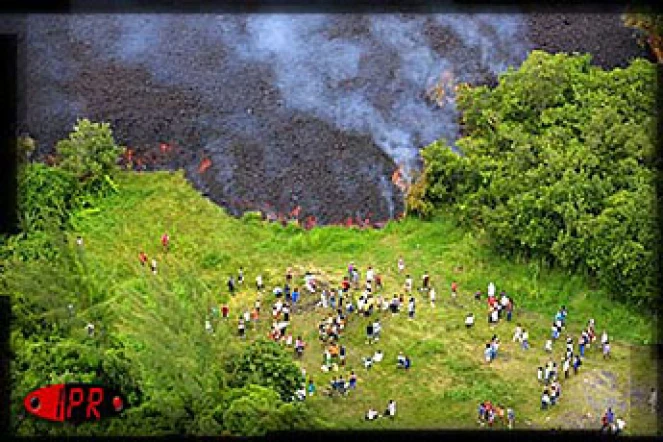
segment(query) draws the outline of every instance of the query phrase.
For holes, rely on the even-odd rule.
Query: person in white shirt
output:
[[[151,268],[154,275],[158,274],[157,273],[157,263],[156,259],[153,258],[151,262]]]
[[[365,416],[365,420],[371,421],[376,419],[380,416],[378,412],[372,408],[370,408],[366,414]]]
[[[522,327],[518,324],[515,329],[515,331],[513,337],[513,342],[516,342],[521,340],[522,336]]]
[[[616,421],[615,429],[614,430],[614,434],[617,435],[621,433],[625,427],[626,426],[626,422],[622,419],[621,418],[617,418]]]
[[[429,292],[431,307],[435,308],[436,294],[435,289],[433,288],[431,288]]]
[[[397,359],[398,366],[404,366],[405,364],[405,357],[402,352],[399,352],[399,356],[398,354]]]
[[[415,301],[413,297],[411,297],[408,304],[408,308],[409,318],[410,320],[414,319],[415,311]]]
[[[550,402],[550,397],[548,393],[548,392],[547,388],[543,393],[541,399],[541,409],[544,410],[549,408]]]
[[[380,337],[381,327],[379,320],[376,320],[373,325],[374,339],[376,341],[378,341]]]
[[[205,323],[205,328],[208,333],[212,333],[213,331],[212,325],[210,321],[208,320],[206,320]]]
[[[245,322],[248,324],[250,321],[250,313],[247,309],[243,314]]]
[[[548,339],[545,344],[544,349],[546,352],[551,353],[552,351],[552,340]]]
[[[374,271],[372,267],[373,266],[369,266],[366,275],[366,281],[368,282],[372,282],[374,279]]]
[[[258,275],[256,278],[256,284],[257,290],[262,291],[264,287],[263,284],[263,282],[262,275]]]
[[[90,337],[94,335],[95,328],[94,324],[90,323],[88,323],[86,327],[87,332]]]
[[[498,310],[499,309],[495,308],[491,311],[491,320],[493,324],[496,324],[498,321]]]
[[[326,309],[328,305],[327,302],[327,298],[326,291],[323,290],[320,295],[320,303],[321,307]]]
[[[606,331],[603,331],[602,335],[601,336],[601,344],[604,345],[608,342],[608,335]]]
[[[375,362],[381,362],[384,356],[381,350],[377,350],[372,359]]]
[[[492,297],[493,296],[495,295],[495,290],[496,290],[495,286],[493,282],[490,282],[488,286],[488,296]]]
[[[474,324],[474,317],[473,313],[469,313],[466,318],[465,320],[465,324],[467,329],[471,328]]]
[[[563,368],[565,380],[569,378],[570,363],[570,359],[569,357],[565,357],[563,361]]]
[[[537,372],[537,379],[539,383],[543,383],[544,381],[544,372],[543,367],[538,367]]]
[[[387,409],[385,412],[385,416],[387,416],[391,418],[394,418],[396,413],[396,404],[394,400],[390,400],[388,404]]]
[[[83,246],[83,240],[81,236],[78,236],[76,242],[78,246]]]
[[[528,336],[529,336],[527,331],[525,330],[523,330],[521,338],[522,348],[527,350],[529,347]]]
[[[408,294],[409,293],[412,291],[412,286],[413,282],[411,277],[409,276],[411,275],[407,275],[405,283],[405,290]]]
[[[399,257],[398,264],[398,269],[399,273],[402,273],[404,271],[405,267],[405,263],[403,258],[401,257]]]

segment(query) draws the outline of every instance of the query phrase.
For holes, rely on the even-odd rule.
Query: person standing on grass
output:
[[[569,352],[573,352],[573,339],[569,336],[567,335],[566,343],[566,347],[567,353]]]
[[[383,290],[382,278],[380,274],[376,274],[375,277],[376,290]]]
[[[512,342],[520,342],[522,337],[522,328],[520,323],[518,323],[515,329]]]
[[[573,361],[573,365],[574,375],[576,375],[578,374],[578,370],[582,363],[581,359],[579,355],[575,355]]]
[[[563,363],[564,378],[567,379],[569,378],[570,363],[570,359],[567,357],[568,358],[564,358]]]
[[[545,344],[544,349],[546,352],[551,353],[552,351],[552,340],[548,339]]]
[[[429,288],[430,278],[428,272],[425,272],[423,276],[422,277],[422,284],[421,291],[428,291],[430,287]]]
[[[240,266],[238,272],[238,280],[237,278],[238,285],[243,285],[244,281],[244,271],[243,267]]]
[[[584,330],[578,340],[579,350],[580,356],[584,357],[585,349],[585,347],[587,343],[588,338]]]
[[[341,345],[339,351],[339,356],[340,364],[343,368],[345,366],[346,358],[346,350],[345,346]]]
[[[374,330],[373,323],[369,323],[366,327],[366,331],[367,341],[368,344],[373,344],[374,334]]]
[[[156,275],[157,273],[157,263],[156,259],[153,258],[151,264],[151,269],[153,274]]]
[[[529,338],[528,332],[524,329],[523,328],[521,341],[522,345],[522,348],[526,350],[530,349],[529,348],[529,342],[528,338]]]
[[[83,238],[81,236],[77,236],[76,243],[78,247],[82,247],[83,245]]]
[[[488,286],[488,297],[494,297],[495,295],[496,288],[494,283],[492,282],[490,282]]]
[[[537,379],[539,383],[544,383],[544,371],[543,367],[539,366],[537,370]]]
[[[548,389],[546,387],[543,392],[541,398],[541,410],[547,410],[551,402],[551,400]]]
[[[391,418],[392,420],[395,416],[396,412],[396,404],[394,400],[390,400],[387,407],[386,411],[385,411],[384,415]]]
[[[452,298],[456,298],[458,290],[458,285],[456,281],[454,279],[451,284],[451,294]]]
[[[430,287],[429,294],[431,306],[433,308],[435,308],[436,294],[435,289]]]
[[[413,297],[411,297],[409,301],[408,308],[409,319],[411,320],[414,319],[415,313],[415,298]]]
[[[601,344],[603,345],[607,343],[609,341],[607,332],[604,330],[601,336]]]
[[[485,361],[488,363],[492,362],[493,348],[492,350],[491,345],[490,343],[486,343],[485,349],[484,352]]]
[[[245,325],[244,321],[242,317],[240,317],[238,321],[238,334],[241,338],[245,338]]]
[[[170,250],[169,249],[170,238],[167,232],[166,232],[162,235],[161,240],[162,245],[164,252],[165,253],[166,253]]]
[[[513,409],[509,407],[507,410],[507,414],[508,426],[509,429],[513,429],[515,422],[515,412]]]
[[[486,409],[484,403],[479,403],[477,411],[478,413],[478,423],[482,424],[483,426],[483,421],[485,418]]]
[[[610,359],[611,355],[610,354],[610,345],[609,341],[606,341],[603,345],[603,359]]]
[[[256,286],[258,291],[263,291],[264,288],[262,274],[261,276],[260,274],[256,276]]]
[[[244,322],[248,325],[250,322],[251,317],[250,314],[249,310],[245,310],[245,311],[243,315]]]
[[[513,301],[511,297],[507,297],[506,312],[506,318],[509,323],[512,319],[512,316],[514,305]]]
[[[474,323],[474,317],[473,313],[469,312],[465,320],[465,323],[466,329],[469,329],[473,327]]]
[[[376,342],[379,341],[381,332],[381,325],[379,319],[376,319],[373,325],[374,338]]]
[[[481,299],[482,294],[481,290],[477,290],[474,295],[474,299],[477,301],[480,301]]]
[[[356,389],[357,383],[357,376],[354,371],[351,371],[351,373],[349,377],[349,388],[352,389]]]
[[[139,254],[139,258],[140,262],[143,267],[146,265],[148,261],[148,257],[144,251],[141,251]]]
[[[366,282],[368,282],[372,283],[374,280],[374,271],[372,267],[373,266],[369,266],[366,273]]]
[[[408,274],[406,277],[404,288],[405,292],[409,294],[412,292],[412,288],[413,282],[411,276]]]
[[[234,296],[235,286],[234,280],[232,276],[229,276],[227,283],[228,288],[231,295],[232,296]]]
[[[401,273],[405,270],[405,262],[402,256],[400,256],[398,260],[398,272]]]

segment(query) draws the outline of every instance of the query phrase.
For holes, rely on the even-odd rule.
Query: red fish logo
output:
[[[115,390],[100,385],[77,383],[73,384],[60,384],[47,386],[33,391],[24,398],[24,405],[27,412],[39,418],[57,422],[72,422],[77,423],[85,421],[94,421],[119,415],[126,406],[126,402],[122,395]]]

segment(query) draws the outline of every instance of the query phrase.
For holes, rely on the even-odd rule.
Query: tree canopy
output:
[[[457,99],[465,135],[456,142],[459,156],[442,139],[423,150],[424,168],[422,176],[427,184],[422,199],[456,213],[461,221],[485,231],[495,249],[502,254],[536,259],[595,277],[605,291],[616,298],[627,299],[636,303],[653,302],[658,281],[656,247],[658,240],[655,185],[656,87],[656,68],[652,63],[639,59],[633,61],[628,68],[606,71],[591,65],[589,55],[549,54],[535,50],[518,70],[511,69],[500,77],[496,88],[461,86]]]

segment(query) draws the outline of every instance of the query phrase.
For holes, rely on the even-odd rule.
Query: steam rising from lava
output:
[[[160,81],[209,90],[212,82],[219,86],[231,81],[227,75],[237,75],[253,66],[266,66],[274,72],[274,85],[280,92],[284,106],[314,115],[346,131],[368,134],[402,169],[405,178],[416,164],[418,149],[440,138],[453,142],[458,132],[453,97],[445,93],[443,110],[439,108],[441,101],[431,97],[431,91],[443,82],[446,88],[453,87],[452,82],[469,82],[484,79],[487,74],[495,75],[524,60],[528,49],[522,17],[516,14],[460,14],[395,15],[391,14],[352,15],[281,14],[172,16],[164,14],[151,14],[108,16],[72,16],[70,28],[73,36],[98,47],[100,54],[115,60],[147,66]],[[172,55],[169,43],[175,37],[189,40],[192,47],[207,45],[224,54],[216,73],[198,68],[197,53]],[[227,115],[233,122],[233,130],[249,134],[256,130],[250,110],[239,105],[234,115]],[[95,38],[110,21],[116,28],[116,40],[110,42]],[[462,43],[440,47],[435,41],[441,37],[454,39]],[[184,69],[176,64],[185,62],[191,66]],[[173,36],[174,22],[178,27],[177,35]]]

